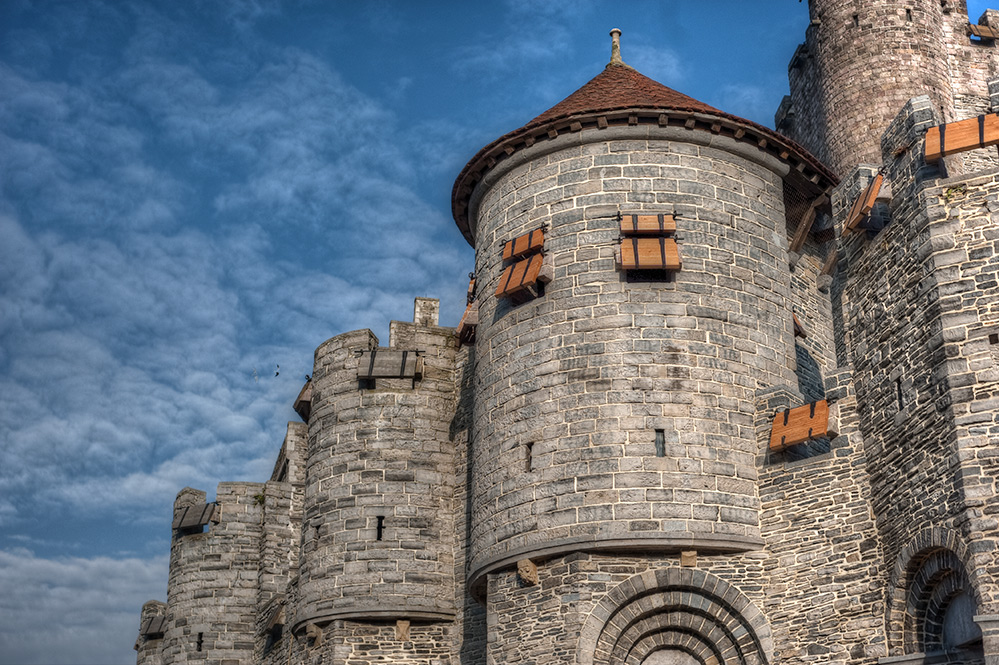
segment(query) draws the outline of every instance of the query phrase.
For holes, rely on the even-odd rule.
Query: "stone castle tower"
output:
[[[762,665],[766,663],[999,663],[999,221],[999,123],[999,12],[970,24],[964,2],[953,0],[809,0],[811,24],[789,67],[790,87],[772,131],[664,87],[624,63],[615,29],[611,61],[599,75],[550,110],[481,149],[458,176],[452,197],[455,221],[477,254],[466,313],[457,329],[439,326],[437,300],[417,298],[412,322],[392,321],[386,347],[367,329],[338,335],[318,346],[313,374],[294,403],[303,422],[291,423],[269,482],[220,484],[213,503],[200,490],[183,489],[175,502],[168,599],[143,606],[137,648],[139,665],[207,664],[646,665]]]

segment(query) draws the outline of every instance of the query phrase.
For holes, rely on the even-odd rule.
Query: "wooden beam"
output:
[[[799,222],[789,249],[790,252],[799,253],[805,242],[808,234],[817,216],[817,209],[829,201],[828,197],[824,194],[813,200]]]
[[[820,275],[832,275],[838,260],[838,250],[836,246],[833,246],[826,259],[820,272]]]
[[[883,175],[879,173],[874,178],[861,193],[855,201],[844,223],[841,235],[845,236],[849,234],[859,226],[869,215],[873,207],[877,200],[878,195],[883,185],[884,179]]]

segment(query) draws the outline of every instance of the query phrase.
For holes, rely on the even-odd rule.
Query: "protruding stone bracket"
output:
[[[305,629],[305,636],[307,640],[307,645],[310,650],[315,649],[321,646],[323,641],[323,632],[320,627],[313,623],[309,623]]]
[[[400,619],[396,621],[395,628],[395,632],[396,640],[401,641],[410,641],[410,620]]]
[[[681,567],[697,567],[697,550],[686,550],[681,552],[680,559],[680,563]]]
[[[536,586],[539,582],[538,570],[535,563],[529,559],[522,559],[517,562],[517,573],[521,583],[527,586]]]

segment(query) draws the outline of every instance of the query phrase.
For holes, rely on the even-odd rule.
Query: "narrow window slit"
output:
[[[376,535],[376,541],[383,541],[384,523],[384,516],[377,516]]]
[[[534,443],[527,443],[525,446],[525,471],[530,473],[533,469],[533,449]]]
[[[912,14],[911,9],[906,9],[906,18],[907,22],[912,22]]]
[[[896,379],[896,393],[898,410],[904,410],[904,400],[902,386],[902,382],[901,378]]]
[[[855,27],[859,27],[859,14],[853,14],[852,19],[853,17],[853,22]]]
[[[203,633],[199,632],[197,638],[196,651],[201,652],[203,648]]]
[[[655,451],[656,457],[666,457],[665,444],[665,431],[662,429],[655,429]]]

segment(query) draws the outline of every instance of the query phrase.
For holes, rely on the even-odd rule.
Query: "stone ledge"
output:
[[[765,543],[762,538],[716,534],[670,534],[654,533],[643,537],[613,538],[595,540],[591,537],[580,537],[564,539],[553,543],[519,548],[504,553],[500,556],[472,562],[467,579],[468,589],[477,600],[484,596],[485,577],[489,574],[508,568],[514,568],[520,559],[530,559],[535,562],[570,553],[581,552],[599,553],[642,552],[678,553],[685,550],[695,550],[700,554],[739,553],[761,549]]]
[[[307,623],[325,624],[335,620],[385,620],[404,619],[414,621],[437,622],[445,621],[450,622],[454,620],[456,615],[454,611],[446,611],[419,609],[408,609],[404,607],[396,609],[386,609],[382,607],[365,607],[346,610],[323,612],[316,613],[302,618],[298,618],[292,628],[292,633],[298,635]]]

